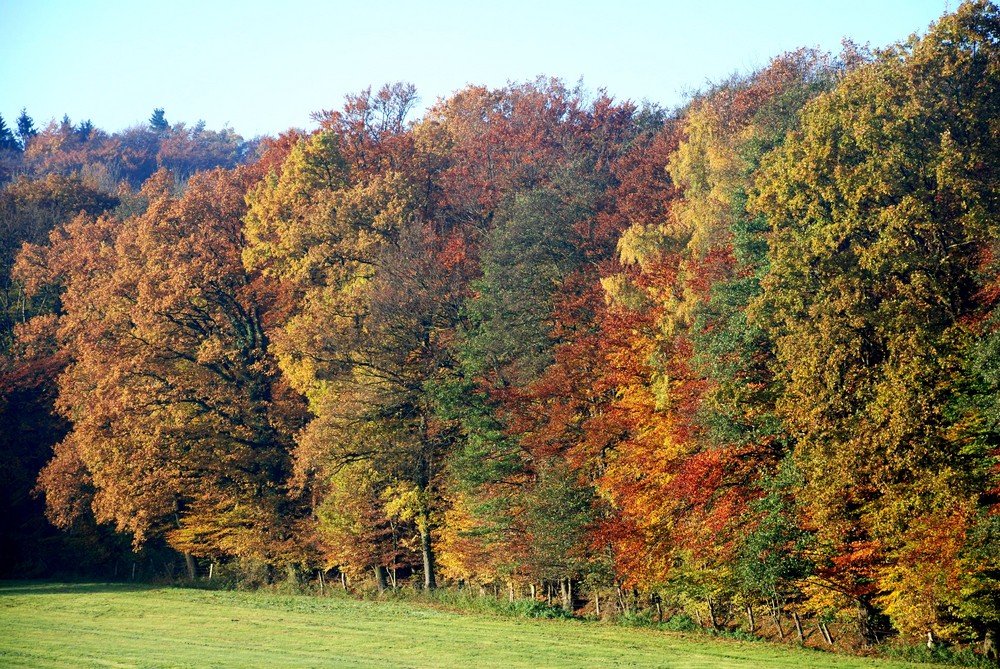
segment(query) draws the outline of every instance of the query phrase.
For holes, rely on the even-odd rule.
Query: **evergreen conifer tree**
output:
[[[22,150],[26,149],[30,139],[38,134],[37,130],[34,125],[32,118],[26,113],[26,109],[23,107],[17,120],[17,135],[20,141]]]
[[[155,108],[152,115],[149,120],[150,125],[153,130],[158,132],[162,132],[169,129],[169,124],[165,116],[165,112],[163,108]]]

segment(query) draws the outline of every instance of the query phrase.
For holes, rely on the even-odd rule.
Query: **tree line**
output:
[[[695,616],[706,626],[762,627],[761,613],[780,636],[808,619],[869,644],[895,634],[936,643],[981,641],[994,658],[1000,618],[1000,513],[997,212],[1000,208],[1000,14],[990,2],[975,0],[942,17],[926,34],[877,51],[849,45],[837,56],[802,49],[710,87],[673,113],[546,80],[462,89],[411,121],[417,92],[405,83],[349,95],[342,109],[317,112],[314,132],[291,131],[249,149],[232,133],[168,125],[158,109],[148,126],[117,135],[56,125],[7,150],[17,163],[0,195],[3,225],[2,440],[23,500],[36,481],[49,521],[96,545],[125,535],[135,548],[162,544],[195,559],[369,579],[381,589],[408,582],[556,593],[566,607],[627,612],[643,601]],[[130,133],[156,138],[158,148],[124,172]]]

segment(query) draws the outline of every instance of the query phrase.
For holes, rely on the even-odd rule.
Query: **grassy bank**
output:
[[[915,667],[919,665],[863,659],[742,642],[562,620],[533,620],[461,614],[405,602],[369,602],[335,597],[325,598],[96,584],[91,585],[0,583],[0,666],[39,669],[51,667],[200,667],[463,667],[660,667],[701,669]]]

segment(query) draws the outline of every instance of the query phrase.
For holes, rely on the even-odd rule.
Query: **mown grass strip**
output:
[[[894,668],[926,666],[857,658],[780,647],[763,643],[748,643],[573,621],[516,619],[462,614],[401,602],[369,602],[335,597],[323,598],[115,585],[27,584],[0,584],[0,666],[37,669],[78,667],[201,668],[257,667],[280,668],[326,667],[454,668],[525,667],[658,667],[674,669],[859,668],[878,667]]]

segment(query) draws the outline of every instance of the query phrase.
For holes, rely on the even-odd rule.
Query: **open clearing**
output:
[[[774,646],[572,621],[532,620],[461,614],[397,602],[363,602],[340,597],[322,598],[100,584],[64,584],[0,583],[0,667],[139,667],[143,668],[282,667],[460,667],[464,669],[487,667],[658,667],[702,669],[911,667],[926,666],[846,657]]]

